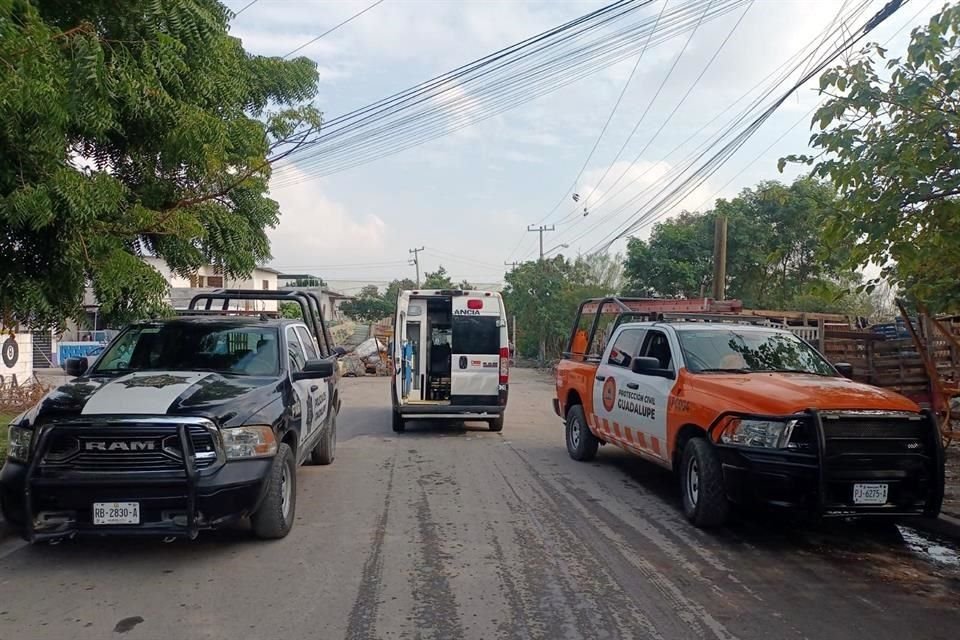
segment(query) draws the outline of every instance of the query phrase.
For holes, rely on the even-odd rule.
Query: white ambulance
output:
[[[392,344],[393,380],[392,390],[393,430],[401,433],[409,420],[455,420],[487,422],[491,431],[501,431],[508,397],[509,341],[507,319],[502,299],[498,292],[473,290],[406,290],[399,293],[394,325],[394,338]]]

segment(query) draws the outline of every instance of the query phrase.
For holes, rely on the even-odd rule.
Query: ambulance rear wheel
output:
[[[405,431],[405,422],[400,413],[396,410],[392,412],[392,427],[393,431],[397,433],[401,433]]]
[[[566,422],[566,444],[568,452],[571,458],[578,461],[589,461],[595,458],[600,442],[589,429],[582,406],[574,404],[567,413]]]
[[[699,528],[708,528],[721,526],[726,522],[729,511],[729,504],[726,494],[721,463],[716,450],[708,441],[702,438],[693,438],[686,443],[683,451],[680,476],[684,512],[689,521]]]

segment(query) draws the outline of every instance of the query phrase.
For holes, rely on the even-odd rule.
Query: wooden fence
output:
[[[929,405],[931,397],[930,382],[923,360],[911,338],[886,339],[882,336],[868,331],[834,331],[826,330],[822,346],[823,354],[833,363],[849,362],[854,368],[854,379],[873,385],[892,389],[924,405]],[[941,380],[948,383],[960,381],[960,352],[927,320],[921,320],[918,328],[928,354],[938,371]],[[940,321],[954,336],[960,336],[960,323],[953,321]]]

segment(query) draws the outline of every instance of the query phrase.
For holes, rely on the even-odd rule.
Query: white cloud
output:
[[[373,262],[370,256],[375,256],[387,247],[387,225],[380,217],[372,213],[356,214],[343,205],[328,198],[316,180],[306,180],[290,186],[273,190],[270,195],[280,203],[281,213],[279,227],[268,232],[275,264],[282,266],[304,265],[311,266]],[[292,165],[284,174],[284,180],[301,180],[305,175]]]

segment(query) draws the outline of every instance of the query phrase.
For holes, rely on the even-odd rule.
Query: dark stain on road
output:
[[[450,558],[443,550],[437,524],[434,520],[429,504],[426,487],[421,480],[420,485],[420,497],[415,504],[419,530],[421,561],[417,564],[414,593],[416,605],[416,621],[419,632],[425,637],[444,639],[466,637],[459,617],[457,604],[446,571],[446,565]]]
[[[144,622],[143,618],[139,616],[135,616],[131,617],[128,617],[121,620],[117,623],[114,629],[115,633],[123,634],[128,632],[138,625]]]
[[[348,619],[347,638],[360,640],[376,638],[375,629],[383,571],[383,549],[391,501],[395,466],[395,458],[389,458],[389,472],[383,508],[375,523],[373,544],[363,567],[361,585]]]

